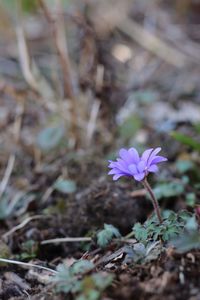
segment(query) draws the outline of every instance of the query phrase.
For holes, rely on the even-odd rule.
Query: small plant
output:
[[[141,158],[135,148],[131,148],[127,150],[122,148],[119,152],[120,159],[119,157],[116,161],[110,161],[109,168],[111,168],[109,175],[113,175],[113,180],[116,180],[123,176],[127,176],[133,178],[137,181],[142,182],[142,183],[149,194],[151,198],[154,209],[160,224],[163,222],[158,203],[150,186],[147,180],[148,173],[154,173],[158,171],[157,164],[163,162],[167,160],[165,157],[157,155],[161,150],[160,147],[153,149],[153,148],[145,150],[142,155]]]
[[[34,195],[21,193],[21,192],[16,193],[16,194],[14,197],[10,195],[10,193],[5,192],[0,198],[0,220],[4,220],[11,217],[16,216],[18,216],[25,212],[27,208],[29,203],[34,199]]]
[[[183,232],[186,225],[191,216],[190,212],[182,211],[176,214],[175,212],[171,211],[167,211],[164,217],[163,216],[163,220],[162,224],[159,224],[157,218],[153,216],[147,220],[144,224],[138,223],[135,224],[133,228],[133,232],[135,237],[138,241],[144,243],[145,245],[148,241],[153,240],[151,241],[156,241],[160,239],[164,241],[168,241],[176,236],[180,235]]]
[[[23,243],[22,242],[21,249],[21,253],[18,255],[16,255],[16,259],[23,260],[29,260],[34,258],[37,257],[38,249],[38,243],[33,240],[28,240]]]
[[[169,241],[169,245],[171,245],[176,248],[176,251],[183,253],[189,251],[193,249],[200,249],[200,241],[199,226],[198,222],[199,220],[198,216],[199,212],[197,211],[196,210],[196,214],[187,219],[186,223],[185,224],[183,234],[179,235],[176,239],[174,238]]]
[[[113,276],[105,273],[100,273],[90,274],[95,267],[93,263],[87,260],[81,260],[74,263],[72,266],[68,267],[62,264],[57,267],[57,274],[54,276],[53,281],[56,285],[57,292],[72,293],[76,298],[76,300],[96,300],[100,299],[102,293],[108,285],[109,286],[112,282]]]
[[[98,232],[97,235],[97,243],[100,247],[104,248],[105,247],[110,243],[113,238],[120,238],[121,236],[121,235],[118,229],[112,225],[108,224],[104,224],[104,229]]]

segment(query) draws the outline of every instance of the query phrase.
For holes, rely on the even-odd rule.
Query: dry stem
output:
[[[57,5],[60,12],[59,14],[59,18],[54,19],[52,16],[50,11],[44,0],[38,0],[41,7],[48,22],[51,26],[57,52],[63,74],[64,86],[64,91],[65,97],[69,97],[70,102],[71,128],[72,137],[75,138],[76,144],[78,143],[79,139],[78,121],[77,104],[77,100],[75,94],[72,78],[72,75],[70,61],[65,33],[63,15],[61,9],[61,4],[59,0],[57,0]]]
[[[160,210],[159,205],[157,199],[156,199],[154,194],[146,178],[142,181],[142,182],[145,188],[148,192],[151,198],[154,209],[160,223],[160,225],[163,221],[162,219]]]

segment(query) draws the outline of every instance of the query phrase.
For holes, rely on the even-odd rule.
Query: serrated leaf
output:
[[[113,275],[111,274],[107,274],[107,275],[96,273],[97,274],[93,274],[92,277],[95,283],[95,286],[101,291],[102,291],[112,283],[113,279]]]
[[[192,215],[189,211],[183,210],[178,213],[178,217],[181,221],[186,222],[190,217],[191,219]]]
[[[148,237],[148,233],[147,229],[143,228],[145,227],[143,226],[139,223],[136,223],[133,228],[133,230],[135,237],[138,241],[146,241]]]
[[[49,151],[53,149],[59,145],[61,141],[64,136],[65,130],[64,131],[64,126],[60,125],[60,126],[49,127],[45,128],[38,134],[37,139],[37,144],[40,148],[41,150],[45,151]]]
[[[87,260],[80,260],[76,262],[71,266],[72,273],[76,275],[79,274],[81,274],[85,272],[93,269],[94,268],[94,264],[91,261]]]
[[[72,292],[77,292],[81,290],[81,281],[77,280],[75,280],[71,267],[67,267],[67,266],[63,264],[59,264],[57,268],[58,273],[52,278],[52,281],[56,283],[56,290],[59,292],[63,292],[67,293]]]
[[[68,194],[73,193],[75,192],[77,187],[76,188],[76,183],[72,180],[67,180],[60,178],[54,183],[54,188],[58,191],[64,194]]]
[[[112,225],[108,224],[104,224],[104,229],[97,233],[97,244],[101,247],[105,247],[110,243],[113,238],[117,238],[121,237],[119,230]]]

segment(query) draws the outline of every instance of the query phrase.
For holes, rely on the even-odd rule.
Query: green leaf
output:
[[[165,241],[167,241],[173,237],[174,236],[180,234],[184,229],[184,225],[186,228],[186,224],[191,217],[191,213],[190,213],[186,211],[180,211],[178,214],[172,211],[168,210],[163,214],[163,220],[162,224],[159,223],[157,219],[155,219],[155,215],[151,216],[142,226],[140,223],[136,223],[133,228],[133,232],[137,240],[145,244],[149,241],[151,240],[156,241],[160,239],[161,238]]]
[[[200,235],[198,231],[196,231],[194,232],[182,234],[179,238],[173,239],[171,240],[169,244],[174,246],[178,252],[183,253],[189,251],[193,249],[200,249]]]
[[[44,151],[48,151],[53,149],[59,145],[61,141],[64,136],[65,130],[64,131],[64,126],[60,125],[61,126],[49,127],[45,128],[41,131],[37,137],[37,144],[40,148],[40,149]]]
[[[178,215],[178,220],[179,218],[182,222],[186,223],[192,216],[192,213],[188,212],[190,211],[183,210],[179,212]]]
[[[133,137],[141,127],[142,125],[141,119],[136,115],[128,117],[122,124],[121,124],[119,128],[119,132],[120,136],[126,139],[129,139]]]
[[[185,225],[185,229],[189,231],[194,231],[198,229],[198,225],[196,219],[196,218],[197,217],[193,216],[192,217],[188,219]]]
[[[11,254],[9,246],[1,240],[0,241],[0,257],[3,258],[7,259],[8,258],[12,255]],[[0,263],[0,267],[2,264],[3,263]]]
[[[189,206],[194,207],[194,206],[196,202],[196,194],[194,193],[187,193],[186,196],[186,204]]]
[[[87,260],[80,260],[76,262],[71,266],[72,272],[74,275],[81,274],[85,272],[93,269],[94,268],[94,264],[91,261]]]
[[[146,241],[148,237],[148,233],[147,229],[143,228],[145,227],[140,224],[141,223],[136,223],[133,228],[133,231],[136,239],[139,241],[145,242]]]
[[[19,192],[17,193],[16,193],[15,197],[10,198],[12,197],[7,193],[4,193],[1,198],[0,201],[0,220],[13,216],[18,216],[24,213],[26,210],[29,204],[34,198],[35,196],[30,194],[26,194]]]
[[[67,267],[67,266],[63,264],[59,264],[57,268],[58,273],[52,278],[52,281],[56,283],[56,290],[59,292],[63,292],[67,293],[72,292],[77,292],[81,290],[81,281],[77,280],[75,280],[72,270],[72,267]]]
[[[193,124],[194,128],[196,131],[196,132],[200,134],[200,122]]]
[[[95,286],[101,291],[103,291],[105,289],[112,283],[113,279],[113,275],[111,274],[106,275],[99,273],[95,273],[97,274],[93,274],[92,277],[95,283]]]
[[[184,192],[184,188],[183,184],[174,182],[169,182],[171,183],[166,183],[160,184],[154,188],[154,193],[156,197],[158,200],[162,198],[168,198],[182,194]]]
[[[200,142],[196,141],[195,139],[191,137],[186,135],[179,132],[173,131],[171,134],[174,139],[180,142],[185,145],[189,146],[193,149],[199,151],[200,151]]]
[[[192,170],[194,167],[194,163],[192,161],[188,160],[178,160],[176,163],[176,167],[179,172],[183,174],[190,170]]]
[[[154,101],[157,101],[159,96],[157,92],[150,89],[145,89],[147,90],[138,91],[134,92],[133,97],[134,99],[143,104],[150,104]]]
[[[54,188],[58,191],[64,194],[74,193],[75,192],[77,187],[76,188],[76,183],[72,180],[67,180],[60,178],[54,183]]]
[[[104,229],[97,233],[97,244],[101,247],[106,247],[111,241],[114,237],[117,238],[121,237],[121,235],[117,228],[116,228],[112,225],[108,224],[104,224]]]

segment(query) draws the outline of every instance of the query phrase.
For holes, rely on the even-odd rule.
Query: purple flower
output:
[[[160,147],[153,149],[153,148],[145,150],[143,153],[140,157],[136,149],[135,148],[131,148],[127,150],[122,148],[119,152],[119,154],[120,158],[117,158],[117,161],[109,161],[110,165],[107,167],[111,168],[111,169],[108,174],[113,176],[113,180],[117,180],[118,179],[122,176],[126,176],[133,177],[137,181],[141,181],[147,176],[149,172],[153,172],[154,173],[158,171],[158,169],[157,164],[161,162],[167,161],[167,158],[157,155],[161,150],[161,148]]]

